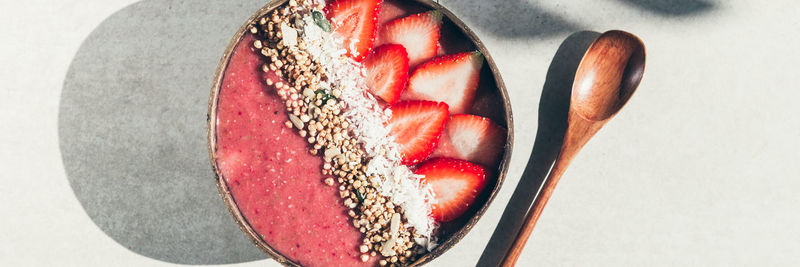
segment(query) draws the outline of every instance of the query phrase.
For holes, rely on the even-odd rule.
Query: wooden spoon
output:
[[[641,40],[633,34],[613,29],[602,34],[590,45],[577,69],[572,89],[567,128],[559,155],[554,164],[548,177],[544,183],[541,191],[534,201],[533,206],[527,215],[519,233],[503,259],[502,266],[513,266],[517,260],[534,227],[558,182],[573,158],[595,133],[613,117],[627,102],[638,86],[642,78],[645,64],[645,49]]]

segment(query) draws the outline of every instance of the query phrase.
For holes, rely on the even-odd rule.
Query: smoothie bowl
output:
[[[240,228],[260,249],[282,264],[293,266],[409,266],[425,264],[446,251],[470,231],[499,190],[507,171],[513,144],[512,115],[505,87],[489,52],[469,28],[443,7],[431,1],[327,0],[277,0],[261,8],[235,33],[219,64],[209,100],[208,125],[209,152],[219,192]]]

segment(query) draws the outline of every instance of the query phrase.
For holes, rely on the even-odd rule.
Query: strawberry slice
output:
[[[438,43],[442,21],[442,14],[437,11],[430,11],[428,12],[415,14],[389,22],[382,28],[377,39],[379,44],[392,43],[403,45],[407,50],[409,57],[409,66],[413,67],[435,56],[438,49]]]
[[[331,22],[334,33],[344,38],[344,45],[347,50],[347,55],[357,61],[363,60],[367,55],[372,47],[375,39],[377,24],[377,18],[382,0],[339,0],[337,1],[329,2],[325,10],[328,18]]]
[[[387,123],[390,128],[390,133],[394,140],[399,146],[402,162],[404,165],[412,165],[427,158],[435,149],[448,117],[448,107],[445,103],[429,101],[402,101],[390,107],[392,114],[392,118]]]
[[[445,127],[438,145],[432,156],[435,157],[446,157],[460,159],[478,163],[487,166],[493,166],[497,163],[504,148],[506,137],[506,129],[498,125],[487,118],[474,115],[464,114],[456,114],[451,116]]]
[[[374,49],[372,53],[364,59],[364,63],[366,74],[366,83],[372,94],[378,96],[390,105],[395,103],[399,100],[400,96],[408,81],[408,56],[404,47],[397,44],[385,44]]]
[[[443,56],[435,58],[419,66],[410,76],[407,93],[403,99],[419,99],[445,102],[449,105],[451,113],[467,113],[474,99],[480,76],[480,70],[483,64],[484,59],[482,53],[475,51]]]
[[[448,222],[456,219],[466,212],[473,203],[478,195],[483,189],[486,183],[486,170],[481,166],[464,160],[445,158],[434,158],[420,164],[415,173],[425,175],[423,182],[431,186],[435,196],[437,203],[432,206],[432,215],[437,222]]]

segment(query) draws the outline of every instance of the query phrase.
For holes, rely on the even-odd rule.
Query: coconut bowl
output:
[[[473,107],[473,114],[488,117],[500,125],[508,129],[506,139],[505,150],[498,166],[490,169],[490,175],[485,188],[477,198],[475,204],[458,220],[442,224],[439,229],[438,240],[439,245],[410,264],[411,267],[425,264],[446,252],[468,234],[485,212],[499,191],[507,175],[513,144],[513,119],[509,97],[499,71],[490,53],[475,33],[451,12],[438,3],[427,0],[409,1],[427,10],[438,10],[443,16],[443,31],[451,32],[459,42],[470,42],[465,46],[479,51],[485,56],[485,63],[481,71],[481,80]],[[278,252],[253,229],[241,212],[219,168],[216,154],[217,148],[217,109],[221,85],[234,49],[248,32],[247,28],[259,18],[288,2],[288,0],[275,0],[258,9],[233,35],[218,64],[210,93],[207,117],[207,136],[209,156],[219,194],[239,227],[257,247],[276,261],[287,266],[301,266],[294,261]]]

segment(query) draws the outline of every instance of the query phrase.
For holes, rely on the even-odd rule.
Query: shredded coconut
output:
[[[283,37],[283,44],[286,46],[296,46],[297,44],[297,39],[298,35],[296,30],[290,26],[285,23],[281,23],[280,26],[281,33]]]
[[[367,90],[364,71],[360,64],[345,56],[346,52],[342,39],[319,28],[310,16],[305,16],[304,21],[305,28],[300,29],[301,37],[305,44],[305,50],[325,68],[329,81],[320,85],[327,91],[334,87],[341,91],[340,99],[346,106],[345,117],[350,124],[353,136],[366,152],[367,164],[367,175],[376,175],[372,179],[380,185],[377,189],[381,195],[389,197],[394,204],[401,207],[407,221],[406,227],[412,227],[424,238],[416,238],[416,242],[430,250],[437,244],[430,238],[436,225],[431,215],[431,204],[435,203],[434,194],[431,187],[420,182],[423,176],[414,174],[408,167],[402,164],[398,146],[390,134],[390,129],[384,124],[391,116],[391,111],[382,109],[375,98]]]

